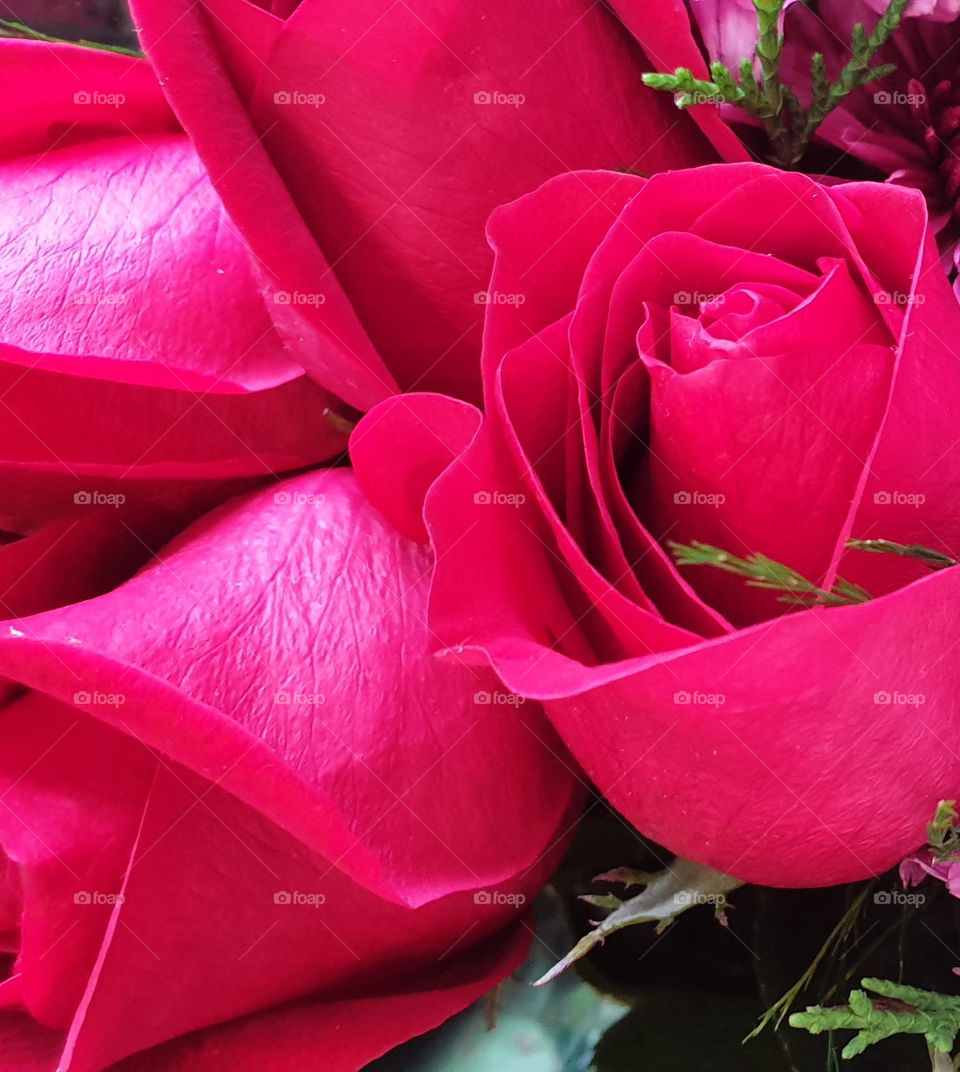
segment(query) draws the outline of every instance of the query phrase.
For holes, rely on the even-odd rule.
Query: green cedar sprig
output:
[[[710,566],[746,578],[748,586],[781,592],[780,601],[793,605],[812,606],[841,606],[869,601],[872,596],[864,589],[838,577],[829,591],[821,588],[791,568],[758,553],[740,557],[715,546],[695,541],[687,546],[670,540],[668,544],[679,566]]]
[[[781,592],[780,601],[793,605],[834,607],[868,602],[873,596],[865,589],[838,576],[829,591],[820,587],[795,570],[760,553],[754,553],[741,557],[721,548],[697,541],[687,544],[668,540],[668,545],[678,566],[709,566],[745,578],[748,586]],[[872,553],[890,554],[919,560],[933,570],[940,570],[959,565],[960,561],[944,553],[920,544],[904,544],[881,539],[849,539],[846,545],[848,549]],[[960,851],[960,835],[958,835],[958,851]]]
[[[849,1059],[862,1053],[871,1045],[899,1034],[922,1034],[931,1049],[944,1054],[951,1053],[960,1029],[960,997],[940,994],[880,979],[866,978],[860,982],[863,989],[850,992],[847,1006],[832,1008],[811,1005],[803,1012],[792,1014],[789,1019],[790,1026],[807,1030],[812,1034],[840,1030],[852,1030],[858,1033],[842,1050],[842,1058]]]
[[[847,548],[872,553],[885,553],[919,559],[931,568],[937,570],[948,568],[958,564],[958,560],[944,553],[920,544],[903,544],[880,539],[850,539],[847,543]]]
[[[896,66],[890,64],[872,65],[876,55],[887,42],[899,25],[909,0],[890,0],[887,9],[869,34],[860,22],[853,28],[849,59],[835,80],[829,80],[823,54],[818,52],[811,57],[811,104],[804,108],[795,89],[783,82],[781,70],[783,47],[780,21],[786,0],[752,0],[757,16],[758,35],[753,57],[743,59],[736,74],[719,61],[710,63],[710,80],[696,78],[688,68],[679,68],[672,74],[653,72],[643,75],[644,84],[654,89],[672,93],[679,108],[684,109],[700,104],[733,104],[763,123],[770,143],[773,160],[788,169],[797,166],[804,156],[815,133],[827,117],[852,92],[893,72]],[[754,73],[754,57],[762,75],[758,81]]]

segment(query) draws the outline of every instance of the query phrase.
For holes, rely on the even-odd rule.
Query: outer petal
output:
[[[485,289],[490,263],[481,235],[489,211],[563,169],[601,166],[649,171],[709,160],[713,155],[692,120],[675,112],[669,101],[637,90],[647,60],[603,7],[576,0],[541,5],[542,11],[501,2],[480,10],[446,0],[421,0],[384,9],[381,3],[302,2],[271,43],[258,42],[263,71],[248,101],[254,129],[240,140],[223,121],[223,112],[190,100],[237,79],[223,51],[213,72],[195,62],[196,36],[202,33],[215,49],[229,33],[240,3],[168,4],[142,0],[136,7],[148,50],[161,72],[174,105],[217,179],[223,159],[233,166],[228,182],[249,184],[254,170],[267,166],[258,145],[251,149],[253,130],[262,138],[270,159],[373,339],[402,388],[432,388],[475,400],[480,390],[475,358],[483,309],[474,296]],[[228,190],[221,189],[232,213],[258,255],[273,268],[265,248],[288,203],[260,197],[255,208],[241,217]],[[294,255],[279,276],[296,269],[306,234],[301,227],[293,237]],[[337,380],[328,375],[321,382],[341,394]]]
[[[497,685],[491,675],[459,665],[440,666],[425,658],[429,637],[422,616],[432,558],[387,528],[346,471],[325,469],[228,505],[184,533],[154,564],[118,590],[97,600],[19,622],[16,635],[0,640],[0,662],[15,678],[72,702],[74,671],[89,675],[83,685],[109,692],[123,691],[140,710],[139,736],[198,772],[215,778],[227,756],[238,761],[222,784],[306,842],[351,853],[340,863],[355,877],[413,904],[511,874],[565,811],[573,794],[569,777],[557,777],[558,762],[538,739],[539,710],[484,711]],[[494,843],[486,839],[490,817],[475,810],[476,791],[463,769],[433,826],[442,842],[469,847],[425,860],[410,832],[421,827],[409,809],[395,809],[374,829],[365,829],[351,804],[355,796],[389,805],[403,792],[414,811],[436,798],[444,755],[469,735],[470,768],[481,778],[510,754],[509,767],[518,773],[498,801],[508,811],[519,812],[531,796],[538,800],[539,835],[530,823],[516,833],[516,858],[500,830]],[[93,709],[93,713],[118,725],[113,708]],[[308,809],[303,805],[312,792],[325,806]],[[388,743],[392,735],[405,743],[396,753]],[[358,706],[358,688],[372,691]]]
[[[426,494],[436,478],[469,445],[479,426],[481,415],[474,407],[444,396],[413,393],[386,400],[365,416],[351,436],[350,445],[351,459],[361,485],[370,500],[402,535],[419,542],[427,542],[428,536],[423,520],[423,507]]]
[[[255,257],[271,299],[279,294],[291,296],[290,303],[274,303],[270,309],[281,332],[315,378],[351,404],[365,409],[395,391],[395,384],[332,276],[328,260],[304,226],[300,213],[263,145],[263,130],[255,129],[247,110],[254,71],[265,63],[278,31],[275,18],[265,16],[244,0],[220,0],[210,3],[155,4],[150,0],[133,8],[142,40],[185,127],[195,142],[220,196]],[[319,289],[330,298],[322,304],[308,301]],[[292,299],[297,294],[305,296],[302,304]]]
[[[960,336],[960,308],[943,273],[920,194],[905,202],[902,192],[885,185],[862,183],[840,188],[834,193],[858,228],[858,239],[872,256],[886,264],[887,291],[882,297],[906,310],[897,369],[889,397],[886,415],[850,534],[858,538],[875,538],[930,545],[950,555],[960,555],[960,442],[955,417],[959,389],[957,341]],[[926,567],[909,560],[850,552],[840,571],[854,578],[875,594],[888,591],[926,572]],[[880,239],[868,221],[896,209],[903,222],[894,235]],[[912,249],[903,239],[913,237]]]
[[[521,925],[462,954],[446,957],[433,970],[405,980],[399,988],[357,996],[312,997],[252,1014],[203,1031],[199,1031],[131,1057],[112,1067],[118,1072],[301,1072],[323,1054],[324,1068],[334,1072],[355,1072],[397,1045],[436,1026],[482,996],[521,961],[529,945],[529,932]],[[64,1034],[39,1027],[23,1013],[0,1014],[0,1072],[52,1072],[58,1066],[64,1040]]]
[[[19,102],[5,117],[0,136],[0,158],[24,156],[68,146],[106,136],[127,136],[134,131],[141,135],[178,132],[180,128],[162,94],[156,76],[147,61],[73,45],[6,39],[0,41],[0,91],[5,99]]]
[[[74,512],[74,497],[143,493],[147,484],[221,483],[226,496],[231,478],[262,477],[325,460],[343,448],[343,437],[321,416],[331,400],[307,378],[276,335],[260,297],[250,259],[185,136],[179,133],[146,64],[86,49],[0,41],[0,82],[11,97],[26,101],[0,145],[0,174],[5,194],[0,216],[0,311],[4,325],[0,337],[0,458],[1,526],[26,531],[55,516]]]
[[[925,826],[938,800],[954,797],[960,788],[960,760],[951,744],[960,730],[955,699],[960,673],[955,643],[960,574],[946,570],[875,601],[852,607],[790,615],[675,654],[592,667],[562,661],[544,650],[539,662],[499,659],[506,683],[520,693],[547,698],[548,712],[570,748],[605,796],[639,829],[673,851],[755,883],[776,886],[817,886],[849,881],[883,873],[924,840]]]
[[[445,959],[433,972],[405,980],[402,989],[361,997],[325,1000],[308,999],[223,1025],[223,1027],[190,1036],[121,1063],[115,1072],[301,1072],[316,1062],[318,1054],[323,1054],[323,1068],[329,1072],[355,1072],[403,1041],[431,1029],[483,995],[520,962],[529,944],[529,934],[519,927],[461,956]]]
[[[78,373],[80,357],[84,376],[123,382],[225,393],[274,387],[302,375],[302,368],[283,347],[259,296],[246,249],[227,218],[188,140],[182,135],[111,137],[38,156],[0,162],[4,198],[0,210],[0,309],[3,342],[38,356],[22,359],[28,366]]]
[[[119,507],[104,506],[88,510],[76,506],[72,515],[46,525],[31,535],[0,545],[0,614],[7,619],[19,618],[94,597],[127,579],[164,544],[200,512],[219,499],[219,492],[189,496],[156,496]]]
[[[505,693],[488,672],[427,660],[423,611],[430,556],[386,530],[345,470],[316,473],[226,507],[183,535],[158,562],[106,597],[16,622],[0,646],[0,666],[34,690],[4,710],[0,840],[22,874],[25,910],[20,965],[24,1003],[44,1023],[68,1029],[62,1068],[88,1072],[154,1042],[315,990],[368,989],[371,972],[384,984],[470,935],[471,943],[499,928],[543,884],[577,796],[539,709]],[[505,772],[492,807],[476,808],[493,770]],[[473,889],[498,890],[512,897],[475,904]],[[323,898],[318,905],[276,899],[289,891]]]
[[[638,176],[604,171],[564,173],[494,211],[487,224],[487,233],[495,258],[488,295],[495,299],[487,303],[483,347],[488,406],[492,400],[492,377],[504,354],[574,310],[585,269],[602,240],[630,199],[643,189],[646,181]],[[498,301],[499,296],[514,297],[514,301]]]

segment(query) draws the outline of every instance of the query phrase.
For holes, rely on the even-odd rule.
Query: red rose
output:
[[[0,528],[24,531],[113,497],[114,502],[203,486],[223,498],[236,480],[267,477],[325,460],[343,449],[344,439],[322,416],[331,398],[311,381],[274,331],[246,248],[231,225],[188,139],[177,126],[145,61],[77,47],[8,40],[0,42],[0,92],[17,103],[0,130],[0,315]]]
[[[956,611],[960,570],[932,574],[913,561],[846,550],[847,539],[873,537],[960,552],[960,377],[957,364],[960,312],[939,266],[922,195],[876,183],[833,186],[758,165],[723,165],[643,179],[601,172],[566,174],[493,214],[488,231],[497,257],[484,335],[485,415],[433,395],[382,404],[354,433],[353,458],[373,497],[409,535],[430,533],[438,556],[431,601],[431,626],[444,645],[462,645],[487,657],[515,691],[545,700],[554,724],[601,790],[639,829],[671,849],[748,881],[790,886],[839,882],[884,870],[920,842],[937,801],[958,792]],[[858,606],[796,610],[718,570],[677,570],[666,541],[704,541],[738,554],[760,552],[828,588],[839,574],[877,597]]]
[[[363,409],[400,388],[437,390],[475,400],[479,395],[478,347],[491,260],[483,239],[483,224],[493,207],[527,191],[558,171],[579,167],[609,167],[646,173],[717,159],[698,122],[726,153],[743,151],[714,108],[681,115],[667,99],[642,89],[642,72],[666,64],[701,65],[682,0],[622,0],[614,6],[643,49],[606,6],[586,0],[468,5],[450,0],[417,0],[385,7],[380,0],[314,0],[272,5],[272,13],[242,0],[140,0],[132,5],[142,40],[182,123],[195,141],[229,213],[259,261],[271,290],[308,295],[334,277],[342,284],[360,321],[347,324],[343,304],[273,306],[274,320],[321,384]]]
[[[120,1068],[135,1070],[271,1069],[298,1072],[322,1055],[325,1070],[350,1072],[464,1007],[513,969],[527,945],[520,917],[554,866],[577,799],[576,782],[554,753],[559,749],[539,707],[508,694],[489,671],[425,656],[429,555],[387,528],[347,471],[327,469],[233,501],[186,531],[132,580],[85,602],[7,621],[0,629],[0,669],[6,682],[0,719],[0,1032],[5,1068],[94,1072],[153,1046]],[[41,535],[0,549],[0,583],[8,584],[32,560],[37,592],[56,575]],[[94,512],[79,524],[80,575],[68,593],[77,599],[96,593],[94,537],[120,555],[116,537]]]

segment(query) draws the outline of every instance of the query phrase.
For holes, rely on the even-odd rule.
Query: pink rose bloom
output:
[[[426,616],[430,555],[393,532],[363,497],[351,472],[317,471],[234,500],[184,532],[129,581],[104,591],[98,563],[136,554],[137,545],[109,509],[85,514],[70,534],[46,532],[0,548],[0,581],[9,618],[0,628],[0,800],[0,1067],[18,1072],[203,1072],[207,1070],[298,1072],[311,1067],[354,1072],[396,1044],[431,1028],[490,989],[522,960],[530,937],[519,918],[555,866],[580,797],[538,705],[491,702],[504,689],[488,670],[428,658]],[[61,593],[74,604],[58,605],[54,586],[68,562],[75,571]],[[26,570],[31,584],[11,590]]]
[[[958,441],[960,309],[939,266],[924,200],[916,191],[872,182],[824,187],[809,177],[754,164],[725,164],[652,177],[596,172],[566,173],[494,213],[487,229],[496,257],[484,334],[485,412],[429,394],[381,404],[355,430],[350,447],[360,481],[403,533],[432,541],[437,557],[430,604],[432,629],[441,652],[491,663],[515,692],[540,699],[567,744],[602,792],[641,831],[675,852],[747,881],[797,887],[852,880],[890,868],[916,846],[938,801],[958,795],[958,736],[960,568],[931,573],[915,561],[846,550],[850,536],[927,543],[960,554],[960,447]],[[863,585],[875,599],[846,607],[789,609],[772,594],[713,568],[679,570],[666,545],[699,540],[742,554],[759,551],[828,587],[838,575]]]
[[[894,73],[851,94],[821,127],[818,137],[879,171],[889,182],[922,190],[927,199],[940,246],[948,260],[956,263],[960,228],[960,86],[957,57],[960,40],[960,5],[957,1],[916,3],[876,60],[897,65]],[[883,4],[876,0],[822,0],[816,15],[803,5],[794,6],[787,19],[785,65],[788,80],[796,85],[809,85],[809,55],[817,49],[825,53],[830,73],[836,74],[847,56],[852,27],[858,21],[872,27]]]

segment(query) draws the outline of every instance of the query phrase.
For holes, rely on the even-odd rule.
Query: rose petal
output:
[[[343,858],[339,866],[372,888],[412,904],[510,876],[529,863],[534,843],[542,846],[570,804],[573,786],[542,740],[541,713],[532,707],[494,718],[473,695],[497,691],[493,676],[458,664],[441,667],[426,657],[428,634],[421,616],[432,563],[429,554],[388,530],[347,471],[327,469],[223,507],[181,536],[151,566],[117,590],[96,600],[17,622],[17,635],[0,638],[0,665],[13,678],[72,703],[78,672],[88,692],[123,693],[138,710],[138,737],[221,784],[306,842]],[[499,768],[506,753],[515,776],[497,801],[505,810],[520,813],[531,793],[540,802],[537,819],[509,838],[475,808],[476,792],[467,773]],[[430,822],[438,841],[425,859],[416,810],[432,813],[438,782],[457,763],[456,793],[444,788],[444,811]],[[377,802],[389,813],[371,830],[361,819]],[[93,705],[92,714],[123,728],[115,709]],[[358,707],[358,680],[371,693]],[[410,737],[412,723],[431,732]],[[410,808],[390,808],[402,794]],[[324,700],[293,702],[300,694]],[[394,753],[390,735],[404,744]]]
[[[164,75],[164,84],[214,174],[228,207],[256,253],[283,281],[299,270],[313,241],[322,250],[401,387],[438,390],[474,401],[480,393],[476,357],[482,310],[474,296],[485,289],[491,260],[480,236],[490,210],[563,169],[603,166],[650,171],[709,159],[714,155],[692,118],[677,115],[669,101],[651,93],[635,97],[645,57],[606,10],[567,0],[545,6],[542,15],[504,3],[473,12],[447,0],[384,7],[377,3],[301,2],[273,41],[253,44],[264,66],[247,106],[253,121],[240,114],[231,72],[215,49],[234,17],[206,19],[204,9],[141,0],[135,11],[150,55]],[[260,195],[268,160],[252,137],[256,129],[269,155],[271,189],[281,176],[303,218],[293,237],[289,200]],[[269,246],[279,232],[286,240],[283,259]],[[321,382],[343,396],[333,373]],[[240,185],[259,189],[241,204]],[[347,400],[362,406],[377,400],[353,395]],[[543,22],[552,28],[550,46],[543,41]],[[437,101],[443,101],[443,124],[436,123]],[[210,62],[193,62],[202,45]],[[211,89],[223,107],[209,109]],[[513,106],[496,95],[514,95]]]
[[[179,126],[162,93],[155,74],[147,61],[101,50],[67,44],[0,38],[0,91],[5,99],[18,101],[18,107],[6,115],[0,135],[0,158],[14,158],[36,154],[108,136],[128,137],[132,129],[143,135],[179,132]]]
[[[611,0],[611,7],[639,41],[650,61],[650,70],[671,73],[681,66],[690,69],[698,77],[707,78],[709,71],[691,33],[690,16],[682,0]],[[736,162],[749,160],[749,152],[722,116],[717,106],[702,104],[690,109],[691,114],[720,153],[724,160]],[[751,11],[755,27],[756,15]],[[717,58],[714,53],[708,58]]]
[[[429,488],[442,471],[467,447],[477,430],[481,414],[473,407],[445,396],[414,393],[386,400],[368,412],[350,437],[350,455],[359,483],[370,500],[402,535],[418,542],[427,542],[428,536],[423,519],[423,503]]]
[[[958,734],[955,693],[960,681],[953,645],[959,579],[956,571],[944,571],[869,603],[832,610],[816,610],[780,618],[666,657],[644,658],[598,667],[578,665],[544,649],[537,661],[527,636],[515,638],[523,658],[509,658],[492,645],[486,646],[510,688],[545,700],[555,725],[598,788],[633,825],[671,850],[755,884],[798,887],[828,885],[881,874],[923,842],[927,823],[939,800],[953,797],[960,777],[960,760],[945,744]],[[897,786],[897,793],[876,794],[880,783]]]
[[[349,403],[365,408],[395,391],[394,383],[332,275],[328,262],[303,225],[302,218],[262,145],[262,133],[255,130],[245,107],[253,70],[265,63],[278,29],[271,19],[259,18],[243,0],[209,4],[155,4],[148,0],[135,8],[134,17],[144,43],[180,118],[192,136],[224,205],[252,251],[268,293],[270,312],[283,337],[312,375]],[[224,35],[232,40],[224,51],[219,31],[230,20]],[[237,71],[223,65],[240,56]]]
[[[463,956],[445,958],[437,972],[408,980],[402,991],[336,1000],[308,999],[293,1005],[282,1006],[182,1039],[119,1064],[115,1072],[300,1072],[323,1053],[324,1068],[330,1072],[354,1072],[401,1042],[429,1030],[478,999],[522,960],[529,942],[529,934],[518,928]]]

